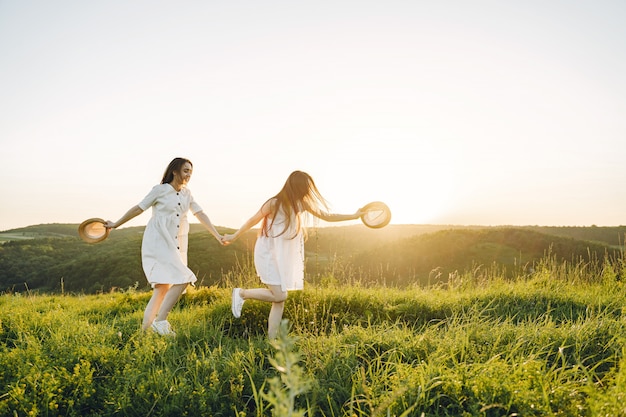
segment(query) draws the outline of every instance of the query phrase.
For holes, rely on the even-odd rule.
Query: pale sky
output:
[[[158,183],[169,160],[178,156],[190,158],[195,168],[189,187],[215,225],[237,228],[281,188],[290,172],[297,169],[310,173],[335,212],[350,213],[369,201],[380,200],[391,206],[393,224],[613,226],[626,224],[626,33],[626,4],[623,0],[447,1],[396,0],[374,1],[134,1],[0,0],[0,231],[42,223],[78,223],[93,216],[116,220]],[[150,215],[146,212],[125,226],[146,225]]]

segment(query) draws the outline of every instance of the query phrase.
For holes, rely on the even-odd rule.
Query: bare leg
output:
[[[267,289],[260,288],[254,289],[241,289],[240,295],[244,300],[249,299],[272,302],[272,307],[268,319],[268,337],[272,339],[276,338],[281,322],[284,309],[284,302],[288,295],[286,291],[282,291],[281,285],[268,285]]]
[[[162,301],[161,307],[158,311],[155,320],[159,321],[166,320],[169,313],[180,298],[183,292],[186,288],[188,284],[179,284],[171,285],[164,298]]]
[[[153,290],[153,294],[146,307],[142,324],[142,329],[147,330],[151,325],[158,313],[164,299],[171,285],[167,284],[156,284]]]
[[[281,302],[286,300],[287,296],[287,292],[282,290],[280,285],[268,285],[268,288],[242,289],[241,288],[240,295],[244,300],[253,299],[262,301],[277,302]]]
[[[282,302],[273,302],[269,315],[268,320],[268,337],[271,341],[277,337],[281,322],[284,309],[284,301]]]

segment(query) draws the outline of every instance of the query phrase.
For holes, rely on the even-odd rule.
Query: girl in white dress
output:
[[[195,275],[187,266],[187,255],[189,226],[186,213],[190,211],[221,244],[221,236],[202,209],[194,200],[190,190],[186,187],[192,175],[193,165],[188,159],[174,158],[167,167],[160,184],[153,187],[140,203],[130,209],[116,222],[107,221],[105,227],[111,229],[118,227],[152,207],[152,216],[145,229],[142,241],[142,266],[146,277],[153,289],[153,294],[145,310],[142,326],[143,331],[150,328],[162,335],[175,335],[167,319],[169,313],[188,285],[194,283],[197,279]]]
[[[235,317],[240,317],[244,300],[253,299],[271,302],[272,304],[268,320],[268,337],[273,340],[277,335],[284,308],[284,304],[289,290],[302,290],[304,278],[304,231],[302,223],[302,215],[307,212],[320,219],[331,222],[357,219],[364,213],[360,210],[353,214],[332,214],[327,212],[328,204],[321,195],[310,175],[301,171],[294,171],[288,178],[281,191],[266,201],[257,212],[232,235],[224,235],[222,241],[226,244],[233,242],[244,233],[262,221],[261,227],[255,244],[254,261],[257,274],[267,287],[252,289],[234,288],[232,295],[232,312]]]

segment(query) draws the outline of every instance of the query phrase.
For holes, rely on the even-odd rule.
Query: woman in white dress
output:
[[[162,335],[175,335],[167,318],[169,313],[189,284],[193,284],[197,279],[195,275],[187,266],[187,254],[189,225],[186,212],[190,211],[221,244],[221,236],[202,209],[194,200],[190,190],[186,187],[192,175],[193,165],[187,158],[174,158],[167,167],[160,184],[153,187],[140,203],[130,209],[116,222],[107,221],[105,227],[113,230],[152,207],[152,216],[145,229],[141,246],[142,265],[146,278],[154,290],[145,310],[142,326],[143,331],[150,328]]]
[[[262,221],[261,227],[255,244],[254,261],[257,274],[267,287],[251,289],[235,288],[232,294],[232,312],[235,317],[240,317],[244,300],[251,299],[272,302],[268,322],[268,337],[273,340],[277,335],[284,308],[284,303],[290,290],[302,290],[304,278],[304,229],[302,223],[302,214],[308,213],[323,220],[331,222],[357,219],[363,214],[360,210],[353,214],[332,214],[327,212],[328,204],[321,195],[310,175],[301,171],[294,171],[290,175],[280,192],[266,201],[257,212],[232,235],[224,235],[222,241],[226,244],[232,243],[244,233]]]

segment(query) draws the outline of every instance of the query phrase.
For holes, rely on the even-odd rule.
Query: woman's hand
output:
[[[108,220],[104,223],[104,227],[107,229],[113,229],[117,228],[117,224],[116,223],[109,220]]]

